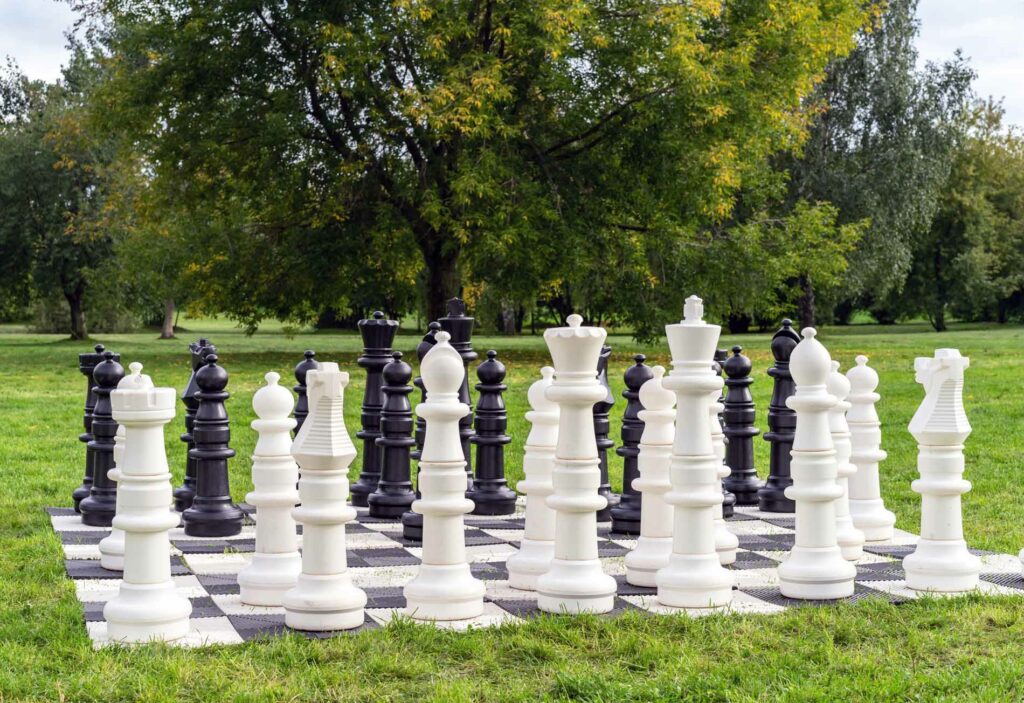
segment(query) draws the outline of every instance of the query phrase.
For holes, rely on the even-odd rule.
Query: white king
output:
[[[307,374],[309,413],[290,450],[300,468],[299,490],[301,505],[293,509],[292,517],[303,526],[302,570],[295,587],[285,593],[283,599],[286,626],[301,630],[324,631],[356,628],[364,623],[365,593],[353,584],[347,565],[345,524],[356,517],[356,510],[346,503],[349,492],[348,467],[357,454],[344,423],[344,390],[349,380],[349,374],[341,371],[335,362],[321,362],[318,369],[310,369]]]
[[[465,498],[466,484],[465,460],[461,446],[458,423],[471,409],[457,398],[465,372],[462,358],[449,342],[450,334],[443,331],[436,333],[436,344],[426,353],[421,364],[421,377],[427,393],[427,400],[417,406],[416,413],[426,421],[426,437],[420,460],[419,486],[421,497],[412,504],[412,510],[423,515],[422,561],[416,576],[404,589],[407,614],[417,620],[458,620],[475,618],[483,613],[484,584],[472,575],[466,556],[463,515],[473,510],[473,502]]]
[[[724,500],[719,477],[720,461],[714,451],[708,406],[712,395],[721,391],[724,381],[713,372],[711,363],[720,333],[720,326],[707,324],[703,319],[703,306],[700,298],[692,296],[686,299],[683,322],[665,326],[672,357],[672,372],[661,381],[665,389],[675,392],[677,411],[670,470],[671,491],[664,498],[674,509],[673,548],[669,563],[656,574],[657,599],[662,605],[687,608],[715,608],[727,606],[732,600],[733,573],[722,567],[716,547],[714,519]]]
[[[252,405],[258,418],[250,426],[259,434],[253,457],[252,475],[254,490],[246,495],[246,501],[257,508],[255,551],[249,564],[239,572],[240,598],[243,603],[261,606],[281,606],[285,593],[296,585],[301,566],[295,520],[290,512],[300,499],[295,485],[298,480],[298,468],[292,455],[290,433],[297,421],[289,417],[293,404],[292,394],[278,383],[280,376],[276,371],[265,374],[266,384],[254,394]]]
[[[528,399],[531,409],[525,416],[532,426],[525,442],[523,461],[524,479],[518,482],[517,489],[527,496],[524,536],[519,551],[509,557],[506,564],[509,575],[509,586],[518,589],[535,591],[537,577],[547,571],[554,554],[555,526],[555,512],[547,504],[547,497],[553,492],[552,473],[558,434],[559,406],[546,397],[546,390],[552,385],[554,372],[552,367],[546,366],[541,369],[542,378],[530,385]]]
[[[969,552],[963,538],[961,495],[971,490],[971,483],[963,479],[964,465],[963,443],[972,431],[962,403],[964,371],[970,362],[955,349],[937,349],[932,358],[924,357],[915,359],[916,381],[925,388],[925,398],[910,422],[909,429],[919,444],[918,469],[921,477],[912,483],[912,489],[922,495],[921,532],[915,551],[903,559],[907,586],[915,590],[943,592],[960,592],[974,589],[978,584],[981,560]]]
[[[172,488],[164,446],[164,427],[175,415],[176,394],[173,388],[154,388],[140,373],[132,373],[129,386],[120,385],[111,395],[113,417],[125,430],[123,462],[119,464],[118,509],[112,525],[124,532],[123,578],[117,596],[106,604],[103,611],[109,640],[126,642],[142,642],[150,640],[176,640],[188,634],[192,606],[188,599],[177,592],[170,571],[170,546],[168,531],[178,524],[179,516],[170,510]]]
[[[607,332],[598,327],[581,326],[582,316],[574,313],[567,318],[568,326],[548,329],[543,333],[555,367],[554,383],[544,391],[547,399],[558,404],[560,410],[556,454],[552,478],[553,492],[547,499],[547,505],[556,512],[554,556],[548,571],[537,579],[538,607],[545,612],[581,612],[604,613],[612,610],[617,586],[614,579],[602,571],[598,551],[596,511],[606,507],[608,501],[597,493],[600,482],[600,471],[592,414],[593,405],[606,397],[606,391],[597,380],[595,368]]]

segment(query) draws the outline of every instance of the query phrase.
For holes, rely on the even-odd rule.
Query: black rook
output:
[[[468,365],[477,359],[479,355],[472,349],[471,338],[476,318],[465,315],[465,304],[460,298],[451,298],[447,304],[447,315],[439,319],[442,329],[451,335],[450,344],[460,355],[466,368],[462,385],[459,391],[459,401],[468,405],[471,411],[458,421],[463,454],[466,462],[467,480],[467,495],[472,486],[472,478],[473,474],[470,441],[473,434],[473,405],[469,390]]]
[[[363,398],[361,418],[362,429],[357,433],[357,437],[363,440],[362,469],[357,481],[351,488],[353,506],[364,507],[368,506],[368,496],[376,490],[381,476],[381,448],[375,443],[380,434],[380,415],[383,403],[382,388],[382,370],[391,360],[391,348],[398,326],[398,321],[386,319],[383,312],[375,311],[371,319],[360,320],[358,324],[365,350],[357,361],[358,365],[366,369],[366,384]]]
[[[508,488],[505,476],[504,451],[511,438],[505,433],[507,429],[507,414],[502,395],[507,388],[504,383],[506,368],[497,358],[496,350],[488,350],[486,360],[477,367],[477,375],[480,382],[474,386],[478,393],[475,421],[475,434],[469,439],[476,447],[476,470],[472,488],[467,496],[475,502],[473,515],[507,515],[515,512],[516,493]]]
[[[793,513],[795,509],[794,501],[785,497],[784,490],[793,483],[791,476],[791,453],[796,425],[796,413],[786,405],[786,400],[795,393],[795,385],[789,369],[790,356],[800,339],[790,320],[784,319],[781,327],[772,338],[771,346],[775,365],[768,370],[768,375],[775,379],[768,412],[769,432],[764,434],[764,439],[771,443],[769,476],[758,492],[759,509],[766,512]]]
[[[636,354],[634,358],[634,366],[628,368],[624,375],[626,389],[622,394],[627,403],[623,416],[621,431],[622,445],[615,452],[623,458],[623,490],[619,505],[611,509],[612,531],[620,534],[637,535],[640,531],[642,496],[632,485],[633,480],[639,477],[638,460],[639,450],[638,446],[644,430],[644,423],[637,414],[644,409],[639,399],[639,391],[642,385],[653,377],[653,371],[644,362],[646,357],[642,354]]]

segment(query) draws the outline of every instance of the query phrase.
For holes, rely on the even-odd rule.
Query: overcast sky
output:
[[[922,24],[918,44],[921,63],[927,60],[940,61],[950,56],[957,48],[961,48],[978,74],[974,89],[982,96],[1003,98],[1009,122],[1024,126],[1024,0],[919,0],[919,11]],[[0,56],[11,55],[30,77],[51,80],[57,77],[62,63],[66,61],[63,32],[73,23],[73,14],[66,3],[53,0],[0,0]]]

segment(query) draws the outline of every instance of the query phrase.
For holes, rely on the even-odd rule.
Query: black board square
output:
[[[636,595],[644,595],[651,596],[656,595],[657,589],[653,587],[646,587],[629,584],[626,580],[626,575],[622,574],[614,575],[617,585],[617,596]]]
[[[369,609],[381,609],[404,608],[406,603],[402,587],[368,587],[364,589],[368,600],[365,607]]]
[[[240,589],[236,575],[200,575],[196,577],[205,590],[212,595],[232,595],[240,593]]]
[[[1001,586],[1012,588],[1020,590],[1024,590],[1024,578],[1021,573],[982,573],[979,578],[983,581]]]
[[[473,562],[469,565],[473,576],[482,580],[507,580],[509,577],[505,562]]]

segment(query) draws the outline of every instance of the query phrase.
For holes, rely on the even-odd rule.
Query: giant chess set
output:
[[[1019,557],[969,550],[962,534],[960,497],[972,487],[964,478],[963,444],[971,430],[961,402],[966,359],[955,349],[941,349],[913,364],[925,396],[908,429],[919,443],[919,477],[911,487],[922,496],[921,537],[899,530],[880,493],[881,427],[876,410],[878,377],[863,355],[845,375],[810,327],[798,333],[787,320],[771,340],[773,393],[768,410],[769,476],[761,482],[755,469],[751,363],[740,348],[717,350],[720,328],[704,321],[702,300],[690,296],[681,323],[666,325],[672,371],[646,365],[641,354],[626,371],[622,430],[623,494],[614,495],[608,482],[609,417],[616,400],[608,387],[606,332],[574,316],[543,334],[553,361],[527,391],[530,407],[519,495],[505,483],[505,368],[493,350],[476,367],[476,406],[469,388],[473,321],[457,298],[418,345],[419,376],[392,346],[398,323],[379,313],[359,324],[366,352],[357,361],[368,374],[361,413],[362,471],[351,487],[347,471],[357,452],[342,415],[348,373],[308,352],[295,369],[295,397],[272,370],[252,399],[258,439],[252,459],[253,490],[242,505],[231,501],[227,462],[234,456],[225,405],[228,376],[212,344],[204,338],[190,345],[193,373],[182,395],[187,456],[183,483],[174,489],[162,438],[179,401],[173,388],[156,387],[137,362],[125,374],[118,355],[101,347],[79,359],[86,382],[84,478],[73,493],[74,507],[48,509],[95,645],[163,640],[184,645],[234,643],[290,631],[317,638],[379,626],[401,616],[453,629],[516,622],[544,613],[567,614],[777,612],[796,605],[880,598],[897,603],[926,594],[1019,594],[1024,588]],[[409,398],[415,384],[422,395],[414,416]]]

